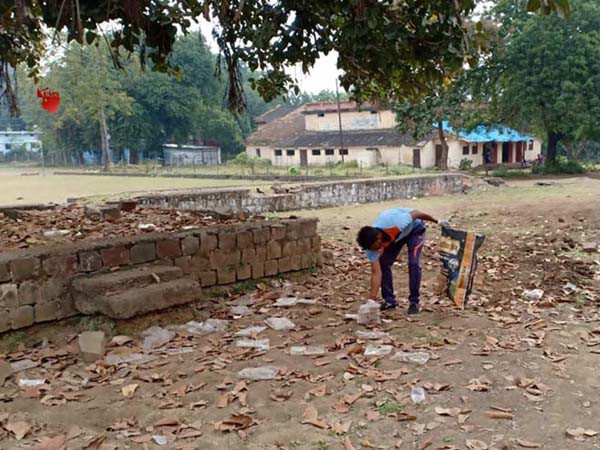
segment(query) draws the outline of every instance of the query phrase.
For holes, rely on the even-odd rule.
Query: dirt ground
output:
[[[581,252],[583,242],[600,241],[600,179],[560,179],[555,186],[538,186],[529,180],[470,194],[299,212],[321,218],[325,266],[317,271],[228,290],[196,306],[119,323],[95,318],[80,318],[5,336],[0,343],[0,358],[12,361],[28,359],[40,365],[14,375],[0,391],[0,448],[139,449],[416,449],[459,450],[543,448],[549,450],[600,448],[598,363],[600,358],[600,255]],[[368,329],[344,317],[355,312],[367,295],[368,266],[353,242],[357,228],[373,220],[380,210],[400,204],[415,207],[440,217],[448,217],[457,228],[478,230],[486,235],[473,293],[466,309],[460,312],[435,291],[439,267],[435,249],[439,230],[430,225],[423,264],[422,314],[408,318],[404,307],[384,314],[383,323],[370,329],[389,333],[378,342],[361,340],[355,332]],[[83,363],[77,355],[76,334],[83,330],[100,328],[112,335],[129,335],[133,341],[116,343],[108,349],[112,354],[129,355],[143,347],[140,331],[151,325],[172,326],[192,319],[200,321],[210,318],[227,320],[228,330],[199,337],[180,331],[168,344],[145,354],[155,359],[135,364]],[[291,331],[265,330],[253,337],[269,340],[269,350],[258,350],[236,347],[236,332],[246,327],[262,325],[265,318],[287,316],[297,327]],[[244,381],[236,376],[240,369],[272,365],[280,370],[274,380]],[[395,286],[401,300],[407,296],[406,257],[402,255],[395,269]],[[397,351],[429,353],[430,360],[423,365],[392,360]],[[291,355],[291,346],[324,346],[326,354],[316,356]],[[290,295],[317,301],[285,308],[274,307],[275,300]],[[363,355],[368,344],[392,345],[392,354],[377,357]],[[540,301],[524,298],[523,290],[538,288],[545,291]],[[18,379],[45,379],[41,387],[19,387]],[[425,402],[415,404],[410,395],[413,388],[425,389]],[[246,304],[250,314],[236,319],[229,308]]]

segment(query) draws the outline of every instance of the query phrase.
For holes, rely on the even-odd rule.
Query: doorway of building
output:
[[[413,151],[413,167],[416,168],[421,168],[421,149],[419,148],[414,148]]]
[[[502,163],[509,163],[510,161],[510,143],[508,142],[503,142],[502,145]]]
[[[442,162],[443,156],[443,146],[440,144],[436,144],[435,149],[435,165],[436,167],[440,167]]]
[[[301,149],[300,152],[300,163],[301,167],[308,167],[307,149]]]

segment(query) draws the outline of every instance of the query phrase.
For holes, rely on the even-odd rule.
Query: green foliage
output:
[[[41,131],[45,151],[50,153],[51,159],[67,162],[73,159],[79,161],[84,150],[100,148],[100,130],[98,123],[102,107],[105,114],[109,131],[111,148],[116,151],[130,149],[137,152],[160,150],[164,143],[183,144],[193,142],[220,146],[225,156],[238,154],[243,148],[243,138],[252,131],[252,118],[247,114],[233,115],[222,106],[225,84],[214,77],[216,58],[210,51],[199,34],[192,34],[178,39],[170,59],[182,69],[181,79],[162,73],[141,71],[139,61],[133,57],[120,71],[114,68],[105,45],[85,47],[73,44],[49,68],[41,83],[61,93],[61,106],[57,114],[51,115],[42,110],[35,95],[35,87],[22,71],[18,74],[21,82],[23,117],[29,126],[37,125]],[[248,97],[252,99],[252,110],[259,114],[269,108],[254,91],[248,90]]]
[[[537,166],[532,167],[532,173],[537,174],[547,175],[564,174],[581,174],[586,172],[585,168],[579,163],[579,162],[560,157],[553,163],[547,163],[543,165]]]
[[[403,406],[400,404],[396,402],[390,401],[386,401],[378,407],[378,410],[380,414],[385,415],[397,413],[403,411]]]
[[[339,161],[338,161],[337,165],[341,168],[346,169],[357,169],[359,168],[359,164],[357,160],[351,160],[343,162]]]
[[[492,99],[492,112],[495,117],[520,129],[532,129],[547,137],[548,145],[547,160],[552,163],[558,155],[557,144],[561,141],[573,143],[598,137],[597,119],[600,115],[600,35],[600,4],[595,0],[572,0],[568,21],[555,14],[546,16],[528,15],[522,13],[523,0],[500,0],[494,10],[492,18],[500,23],[499,38],[484,69],[480,71],[483,99]],[[565,5],[557,0],[556,5]]]
[[[466,171],[471,169],[473,161],[472,160],[467,158],[464,158],[460,161],[459,166],[459,170]]]
[[[143,67],[149,58],[153,71],[182,75],[181,68],[170,58],[178,33],[188,35],[195,26],[199,15],[214,23],[214,33],[220,49],[220,63],[216,68],[228,74],[227,96],[229,110],[240,112],[245,108],[243,64],[259,74],[249,82],[268,101],[290,91],[300,92],[297,83],[285,70],[298,64],[305,74],[321,54],[336,51],[339,55],[338,67],[344,72],[340,80],[347,91],[351,86],[357,98],[401,99],[423,96],[432,86],[441,86],[461,70],[465,62],[475,64],[484,33],[481,23],[473,26],[472,14],[477,4],[475,0],[433,1],[414,0],[369,2],[352,0],[309,0],[298,2],[203,0],[176,0],[168,2],[99,0],[95,2],[77,2],[77,8],[57,1],[39,2],[2,2],[0,8],[0,51],[1,59],[15,67],[26,62],[34,77],[39,75],[47,40],[46,29],[66,30],[67,43],[74,40],[82,44],[97,44],[106,39],[109,43],[110,53],[116,64],[125,64],[119,53],[136,52]],[[528,7],[532,10],[568,12],[568,0],[528,0]],[[107,35],[99,33],[99,25],[108,21],[120,24]]]
[[[517,169],[511,169],[504,167],[500,167],[492,172],[492,176],[502,178],[517,178],[526,177],[530,174],[526,171]]]
[[[295,167],[290,167],[288,170],[288,174],[293,176],[298,175],[301,173],[299,169]]]

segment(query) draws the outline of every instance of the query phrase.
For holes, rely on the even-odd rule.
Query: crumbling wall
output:
[[[397,178],[368,179],[307,184],[292,192],[281,194],[255,194],[251,189],[222,189],[146,195],[135,198],[143,205],[166,208],[229,211],[236,213],[242,211],[254,214],[321,208],[361,203],[379,202],[389,200],[456,193],[463,192],[468,178],[460,174],[446,174]]]
[[[301,219],[263,221],[226,225],[216,225],[178,233],[152,233],[131,237],[119,237],[109,240],[38,247],[31,249],[0,252],[0,333],[26,327],[36,323],[62,319],[78,313],[74,303],[72,282],[75,277],[92,277],[97,274],[147,265],[170,265],[180,267],[186,276],[192,276],[203,287],[226,284],[305,269],[319,264],[321,240],[317,234],[317,219]]]

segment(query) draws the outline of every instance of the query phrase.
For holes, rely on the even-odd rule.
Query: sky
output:
[[[337,68],[337,53],[333,52],[327,55],[323,55],[308,74],[303,74],[299,64],[295,67],[289,67],[288,73],[298,80],[301,91],[309,93],[317,93],[323,90],[335,91],[336,85],[336,76],[339,72]],[[218,52],[218,47],[212,36],[212,24],[201,18],[200,21],[200,28],[209,46],[214,52]],[[339,91],[344,91],[341,87]]]

